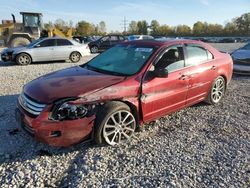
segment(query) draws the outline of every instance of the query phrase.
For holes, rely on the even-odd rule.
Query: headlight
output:
[[[88,112],[89,108],[84,105],[80,104],[70,104],[73,102],[71,101],[67,102],[64,102],[63,104],[56,106],[52,113],[52,118],[55,120],[72,120],[79,119],[85,117]]]

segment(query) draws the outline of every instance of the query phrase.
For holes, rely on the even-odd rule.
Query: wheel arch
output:
[[[138,128],[140,125],[141,119],[140,121],[139,109],[134,102],[124,99],[126,100],[112,100],[105,102],[105,103],[104,105],[111,102],[120,102],[126,104],[130,109],[135,118],[137,125]]]
[[[15,55],[14,60],[15,62],[17,57],[17,56],[21,54],[25,54],[29,56],[31,59],[31,64],[33,61],[33,59],[31,55],[27,52],[19,52],[19,53]]]

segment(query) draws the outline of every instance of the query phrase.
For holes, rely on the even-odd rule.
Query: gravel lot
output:
[[[0,113],[0,187],[121,187],[250,187],[250,77],[234,77],[231,83],[226,96],[222,102],[214,107],[202,103],[162,118],[145,126],[141,132],[137,133],[131,143],[117,147],[99,147],[91,142],[83,143],[66,149],[54,148],[36,142],[18,127],[14,118],[14,111],[17,98],[24,84],[43,74],[76,65],[68,62],[35,64],[23,67],[0,62],[0,102],[1,106]],[[243,44],[212,44],[222,51],[231,51]],[[93,57],[89,56],[84,58],[80,64]]]

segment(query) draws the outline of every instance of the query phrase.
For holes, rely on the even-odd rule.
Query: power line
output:
[[[126,33],[127,31],[128,20],[127,20],[125,16],[123,20],[122,19],[122,24],[121,24],[123,27],[123,32]]]

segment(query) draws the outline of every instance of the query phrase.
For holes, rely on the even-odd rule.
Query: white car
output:
[[[73,40],[68,39],[64,38],[55,37],[51,38],[45,38],[36,40],[31,43],[27,46],[23,47],[18,47],[5,49],[1,54],[1,57],[2,61],[15,61],[17,64],[22,65],[27,65],[33,62],[55,61],[64,60],[70,60],[75,63],[80,61],[81,57],[85,56],[90,54],[89,47],[85,44],[81,44]]]

